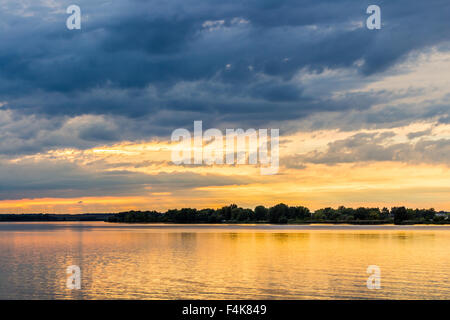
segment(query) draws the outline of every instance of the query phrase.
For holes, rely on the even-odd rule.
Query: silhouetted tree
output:
[[[311,216],[311,214],[308,208],[301,206],[297,206],[299,207],[289,207],[289,213],[288,217],[289,219],[302,220],[309,219]]]
[[[384,207],[381,211],[380,217],[382,218],[380,219],[388,219],[390,215],[390,212],[388,208]]]
[[[345,221],[350,222],[354,220],[363,221],[361,222],[379,220],[389,221],[393,215],[395,224],[403,223],[405,220],[422,223],[425,222],[450,223],[445,217],[441,218],[437,217],[434,209],[407,209],[404,207],[393,207],[390,212],[387,208],[367,208],[361,207],[356,209],[340,206],[337,210],[330,207],[317,210],[311,214],[308,208],[300,206],[294,207],[289,207],[282,203],[268,209],[263,206],[257,206],[254,210],[241,208],[234,204],[217,209],[203,209],[199,210],[191,208],[171,209],[164,213],[153,211],[136,211],[122,212],[108,218],[108,222],[122,222],[131,223],[154,222],[197,223],[221,223],[225,221],[236,222],[265,221],[272,223],[286,223],[304,220],[321,221]],[[42,214],[38,215],[0,215],[0,221],[52,221],[55,217],[47,215]]]
[[[407,211],[405,207],[394,207],[391,209],[391,213],[394,217],[394,222],[395,224],[399,224],[406,220],[408,217]]]
[[[268,209],[263,206],[257,206],[254,211],[255,215],[255,220],[258,221],[263,221],[268,219]]]
[[[283,204],[279,204],[275,206],[270,208],[269,211],[268,215],[268,219],[270,223],[285,223],[287,222],[287,218],[289,214],[289,209],[287,205]]]
[[[364,220],[368,219],[369,215],[369,210],[367,208],[361,207],[359,208],[357,208],[354,217],[358,220]]]

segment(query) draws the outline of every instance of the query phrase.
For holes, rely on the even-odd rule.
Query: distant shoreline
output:
[[[273,223],[266,221],[236,221],[206,222],[187,222],[159,221],[152,222],[150,221],[109,221],[108,219],[115,216],[117,214],[83,214],[69,215],[63,214],[59,215],[33,214],[0,214],[0,223],[3,222],[104,222],[112,224],[149,224],[158,225],[211,225],[276,225],[304,226],[315,225],[342,225],[365,226],[376,226],[397,225],[412,226],[441,225],[450,225],[450,220],[436,221],[404,221],[401,223],[395,223],[393,219],[380,221],[364,220],[345,221],[333,220],[315,220],[289,221],[285,223]]]
[[[408,226],[409,225],[413,226],[416,225],[420,226],[433,225],[450,225],[450,221],[436,222],[420,222],[408,221],[404,223],[394,223],[394,221],[379,222],[379,221],[374,222],[362,221],[303,221],[283,223],[272,223],[265,221],[261,222],[255,221],[242,222],[234,221],[227,221],[210,223],[204,222],[191,222],[187,223],[173,222],[125,222],[121,221],[119,222],[103,221],[112,224],[145,224],[178,225],[277,225],[281,226],[286,225],[294,226],[323,225],[344,225],[367,226],[375,226],[398,225]]]
[[[60,222],[69,221],[107,221],[111,217],[115,215],[114,213],[102,214],[95,213],[97,214],[85,213],[87,214],[0,214],[0,222],[34,222],[32,221],[41,222],[55,222],[62,221]]]
[[[330,207],[317,210],[313,212],[303,206],[288,206],[281,203],[269,208],[260,205],[252,209],[239,207],[235,204],[216,209],[198,209],[192,208],[172,209],[165,212],[151,211],[131,211],[116,213],[55,214],[0,214],[0,222],[32,222],[85,221],[103,221],[113,223],[164,223],[187,224],[252,224],[297,225],[322,224],[371,225],[385,225],[389,224],[402,225],[450,225],[450,212],[436,212],[433,208],[427,209],[414,209],[403,207],[381,208],[372,208],[360,207],[355,209],[341,206],[336,209]]]

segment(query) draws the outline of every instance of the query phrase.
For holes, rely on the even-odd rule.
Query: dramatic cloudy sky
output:
[[[0,212],[108,212],[130,209],[163,209],[175,207],[217,207],[234,202],[245,207],[282,202],[308,206],[314,209],[325,206],[384,206],[403,205],[450,210],[450,4],[448,0],[369,0],[78,0],[0,0]],[[176,127],[192,130],[194,120],[203,120],[203,128],[280,128],[280,169],[277,175],[261,176],[258,166],[176,166],[171,161],[170,135]],[[372,4],[380,5],[382,12],[382,30],[368,30],[366,8]],[[82,30],[68,30],[66,8],[72,4],[80,5],[82,13]]]

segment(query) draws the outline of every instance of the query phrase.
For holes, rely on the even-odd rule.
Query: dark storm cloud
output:
[[[427,102],[427,108],[417,104],[392,106],[389,102],[404,96],[413,97],[417,92],[357,92],[357,86],[379,80],[410,53],[423,52],[436,45],[442,50],[449,50],[450,4],[447,0],[414,1],[304,0],[78,0],[82,12],[82,30],[67,30],[65,10],[73,1],[12,0],[0,2],[0,153],[4,158],[0,163],[0,200],[42,197],[120,196],[145,194],[151,185],[153,191],[192,190],[196,187],[252,183],[252,179],[183,173],[163,173],[152,175],[123,171],[107,171],[103,168],[53,160],[23,160],[14,163],[6,159],[21,154],[33,154],[56,148],[73,148],[84,149],[125,140],[139,140],[169,136],[173,129],[182,127],[192,130],[193,120],[202,120],[205,128],[264,128],[275,124],[284,132],[295,130],[287,120],[308,119],[318,115],[310,125],[312,130],[321,127],[356,130],[365,126],[387,127],[430,118],[449,124],[449,108],[445,101]],[[360,161],[383,161],[387,160],[449,163],[449,140],[425,140],[426,131],[411,134],[412,142],[386,145],[389,135],[357,135],[348,139],[331,143],[327,151],[299,157],[291,156],[281,164],[301,170],[308,163],[333,163]],[[365,28],[368,4],[381,5],[383,26],[381,30],[370,31]],[[309,81],[299,77],[299,73],[323,76],[323,80]],[[339,72],[337,76],[325,79],[330,70]],[[369,108],[384,103],[383,112]]]
[[[293,78],[301,70],[320,73],[327,69],[354,68],[361,79],[384,71],[410,52],[449,41],[450,7],[448,1],[364,1],[348,0],[336,1],[252,0],[248,1],[198,0],[144,1],[133,0],[107,1],[103,0],[93,1],[82,0],[77,3],[82,9],[82,30],[67,30],[65,26],[67,1],[58,2],[53,8],[44,1],[8,1],[3,6],[0,15],[0,101],[3,109],[63,125],[62,119],[88,114],[110,117],[111,124],[96,128],[86,128],[75,136],[86,142],[75,142],[69,133],[66,138],[54,136],[44,144],[39,131],[29,137],[37,141],[33,148],[63,145],[80,147],[84,144],[156,136],[167,136],[174,128],[191,126],[193,120],[203,119],[209,126],[220,127],[222,123],[234,123],[236,127],[264,126],[271,122],[303,118],[314,113],[327,111],[364,110],[390,97],[350,94],[334,99],[328,98],[335,88],[331,83],[320,95],[308,95],[308,85]],[[383,28],[377,32],[365,29],[366,9],[369,4],[379,4],[382,8]],[[118,130],[119,123],[128,124],[128,129]],[[384,121],[373,116],[372,121]]]

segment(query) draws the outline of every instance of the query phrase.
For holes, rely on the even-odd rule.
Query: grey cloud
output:
[[[428,130],[419,131],[410,133],[406,136],[410,139],[413,139],[424,136],[430,135],[432,133],[432,129],[426,129]]]
[[[99,196],[129,196],[144,195],[150,193],[150,187],[152,192],[189,190],[204,186],[220,186],[246,184],[253,180],[247,178],[231,177],[210,174],[204,175],[193,173],[170,173],[161,172],[157,174],[151,175],[127,171],[114,171],[100,170],[96,167],[82,166],[67,161],[49,160],[45,161],[23,160],[17,163],[1,160],[0,173],[2,180],[0,184],[0,200],[29,199],[46,197],[65,198]]]
[[[437,19],[449,12],[450,6],[438,0],[425,3],[418,1],[400,1],[382,4],[386,24],[381,32],[371,32],[363,28],[348,27],[355,23],[363,23],[366,18],[365,10],[370,2],[350,1],[209,1],[198,0],[165,2],[159,1],[103,1],[79,1],[86,17],[81,31],[70,32],[63,26],[67,15],[47,7],[43,1],[25,8],[26,16],[17,14],[16,5],[8,3],[1,17],[6,27],[1,33],[5,40],[0,51],[0,65],[2,69],[0,97],[9,102],[8,108],[51,114],[117,113],[132,116],[147,114],[168,108],[183,109],[190,105],[200,111],[214,93],[204,88],[195,88],[198,97],[207,96],[206,101],[189,100],[179,104],[163,100],[153,106],[143,106],[139,98],[149,84],[161,92],[182,82],[210,81],[222,84],[233,84],[225,98],[231,98],[242,92],[252,92],[274,109],[280,101],[298,102],[292,111],[300,108],[304,99],[301,88],[295,88],[290,81],[292,76],[301,69],[321,71],[327,68],[350,68],[357,61],[365,61],[359,68],[360,74],[371,74],[383,71],[411,51],[448,41],[448,19]],[[119,102],[108,94],[102,97],[92,96],[92,88],[132,90]],[[203,23],[209,20],[225,20],[222,27],[212,31],[205,30]],[[61,93],[67,99],[55,103],[43,98],[53,92]],[[266,83],[265,87],[255,86],[261,74],[273,78],[274,84]],[[24,95],[42,95],[40,101],[29,103],[16,99]],[[240,25],[229,22],[237,16],[250,22]],[[251,110],[252,103],[236,105],[239,110]],[[317,108],[303,108],[304,113],[323,111]],[[86,103],[75,103],[70,94],[78,93],[77,99]],[[62,11],[70,1],[63,1],[58,7]],[[227,114],[223,109],[211,107],[219,114]],[[318,106],[322,105],[320,97],[314,97]],[[231,65],[230,70],[224,70],[227,64]],[[271,119],[278,116],[272,112]],[[294,113],[290,117],[300,117]]]
[[[194,120],[204,120],[204,126],[222,128],[227,125],[244,128],[278,126],[283,133],[297,129],[286,122],[308,119],[319,114],[327,114],[310,125],[315,128],[334,127],[346,130],[364,127],[391,127],[420,119],[439,117],[446,122],[449,108],[444,104],[424,111],[422,106],[396,105],[376,111],[370,108],[377,104],[384,103],[403,94],[412,97],[415,93],[369,92],[357,93],[349,91],[388,74],[391,67],[413,52],[421,52],[435,46],[448,52],[450,4],[443,0],[382,2],[383,30],[369,31],[364,26],[367,5],[376,3],[368,1],[259,0],[243,1],[201,0],[141,1],[137,0],[99,1],[79,0],[83,16],[81,31],[70,31],[65,28],[66,8],[71,1],[52,2],[37,1],[3,1],[0,15],[2,44],[0,48],[0,108],[13,114],[1,129],[0,153],[7,154],[37,152],[57,147],[87,148],[113,141],[167,137],[174,128],[191,127]],[[347,74],[337,76],[334,82],[325,80],[319,85],[293,77],[300,72],[322,75],[325,70],[348,70]],[[97,116],[104,120],[96,123],[67,126],[68,121],[87,115]],[[205,22],[223,20],[212,28],[205,27]],[[337,97],[332,94],[337,90],[346,93]]]
[[[329,143],[326,152],[313,151],[307,154],[288,157],[285,165],[290,168],[294,168],[308,164],[308,163],[333,165],[341,163],[368,162],[377,161],[395,161],[407,163],[420,163],[443,164],[450,165],[450,139],[443,139],[435,140],[423,138],[416,142],[400,143],[392,143],[391,138],[396,135],[391,132],[386,132],[382,133],[360,133],[343,140],[339,140]],[[426,135],[421,132],[421,136]]]

